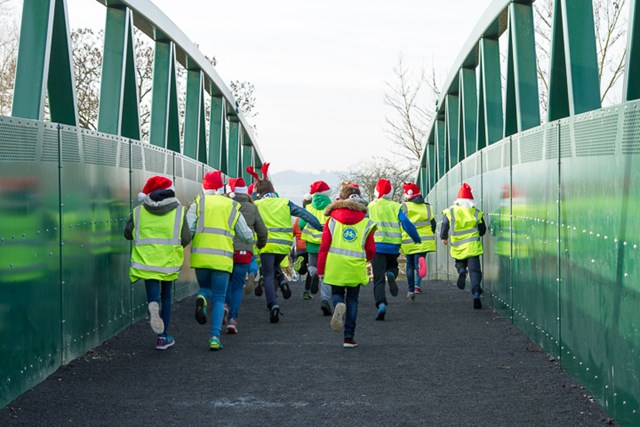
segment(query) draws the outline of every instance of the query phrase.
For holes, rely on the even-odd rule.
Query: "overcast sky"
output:
[[[316,172],[323,170],[345,170],[374,156],[391,157],[392,146],[384,134],[385,116],[392,113],[384,104],[385,82],[394,83],[393,69],[402,51],[407,65],[417,72],[423,67],[429,71],[433,64],[442,85],[454,60],[491,0],[325,0],[318,2],[299,0],[237,0],[231,1],[205,0],[154,0],[155,4],[207,55],[217,57],[216,70],[224,81],[245,80],[254,84],[258,116],[251,120],[257,127],[257,141],[265,160],[272,162],[272,173],[289,169]],[[68,0],[71,25],[73,29],[87,23],[104,25],[104,7],[90,0]]]

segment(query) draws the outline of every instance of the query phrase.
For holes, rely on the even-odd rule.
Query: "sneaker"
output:
[[[310,293],[309,291],[304,291],[303,295],[303,299],[305,300],[309,300],[313,299],[313,297]]]
[[[158,302],[153,301],[148,304],[148,310],[150,317],[150,326],[154,333],[159,334],[164,333],[164,323],[160,315],[160,311]]]
[[[255,285],[255,274],[251,273],[249,273],[243,289],[244,289],[244,295],[248,295],[252,293],[254,291]]]
[[[427,274],[427,269],[426,262],[424,257],[419,257],[418,262],[419,265],[418,272],[420,278],[424,278]]]
[[[312,276],[310,290],[312,294],[316,294],[318,292],[319,286],[319,277],[317,274],[313,274]]]
[[[227,326],[226,330],[227,334],[236,334],[238,333],[237,326],[237,320],[235,319],[230,319]]]
[[[422,292],[421,287],[417,286],[415,286],[414,289],[414,293],[417,294],[421,294]]]
[[[270,310],[270,322],[273,323],[278,323],[279,320],[280,310],[278,305],[274,305]]]
[[[224,308],[224,310],[222,322],[222,325],[226,325],[228,322],[229,308],[225,303]]]
[[[466,276],[467,274],[465,270],[464,272],[460,273],[457,280],[457,287],[462,290],[465,288],[466,282]]]
[[[218,351],[224,348],[220,341],[219,337],[212,336],[209,341],[209,347],[211,351]]]
[[[398,287],[395,279],[395,275],[391,272],[387,272],[386,274],[389,285],[389,290],[391,295],[395,297],[398,295]]]
[[[261,277],[260,279],[255,287],[254,292],[254,294],[258,297],[262,296],[263,292],[263,281]]]
[[[344,322],[346,311],[346,306],[342,301],[336,305],[330,324],[333,331],[338,332],[342,330],[344,326]]]
[[[482,307],[482,302],[480,297],[475,297],[473,300],[473,308],[476,309],[481,309]]]
[[[299,255],[294,263],[294,269],[299,272],[303,262],[304,262],[304,257]]]
[[[279,286],[282,292],[283,296],[284,299],[288,299],[291,297],[292,293],[289,285],[287,281],[283,281]]]
[[[408,292],[406,297],[407,297],[408,300],[413,302],[414,300],[415,302],[415,292]]]
[[[326,316],[330,316],[333,314],[333,310],[331,308],[330,304],[328,300],[322,300],[321,303],[321,309],[325,317]]]
[[[386,312],[387,307],[386,304],[382,303],[378,306],[378,311],[375,320],[380,320],[380,321],[384,320]]]
[[[175,341],[173,337],[172,337],[168,335],[166,336],[159,336],[157,339],[156,349],[159,350],[165,350],[174,345]]]
[[[352,338],[346,338],[344,339],[343,348],[354,348],[358,346],[357,342]]]
[[[207,304],[206,298],[202,295],[198,295],[195,306],[195,317],[196,321],[200,324],[206,324],[207,320],[206,310]]]

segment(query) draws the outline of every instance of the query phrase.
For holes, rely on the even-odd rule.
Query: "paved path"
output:
[[[155,351],[155,339],[146,321],[142,321],[58,371],[0,411],[0,425],[99,426],[195,425],[284,426],[323,425],[507,425],[604,425],[609,416],[587,396],[585,391],[539,348],[490,308],[473,310],[470,294],[446,283],[437,281],[411,304],[402,295],[392,300],[385,322],[376,321],[371,286],[362,288],[356,338],[361,345],[354,349],[342,349],[342,334],[330,331],[329,318],[321,316],[319,295],[312,301],[302,301],[299,283],[293,285],[294,297],[280,303],[284,313],[279,324],[270,324],[264,298],[246,297],[240,312],[239,335],[223,337],[224,351],[208,351],[208,328],[193,321],[193,297],[175,305],[171,331],[178,344],[166,352]]]

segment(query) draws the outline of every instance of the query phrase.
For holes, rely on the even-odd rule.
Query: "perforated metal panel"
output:
[[[75,129],[71,129],[67,127],[65,127],[60,130],[60,135],[61,151],[62,161],[66,163],[80,163],[80,151],[79,140],[78,135]]]
[[[43,131],[43,137],[41,141],[42,146],[41,151],[41,157],[40,161],[45,162],[58,162],[59,158],[59,141],[58,143],[59,137],[58,130],[54,127],[50,125],[45,125]]]
[[[143,154],[142,147],[138,145],[131,143],[131,169],[144,170]]]
[[[118,141],[102,138],[96,134],[84,134],[83,136],[82,134],[84,163],[109,166],[116,166],[117,160]]]
[[[597,156],[607,156],[615,154],[615,146],[617,134],[617,129],[618,115],[607,115],[600,118],[595,118],[591,120],[582,120],[574,122],[575,144],[576,156],[580,157]]]
[[[155,149],[150,146],[144,146],[145,170],[156,172],[161,174],[165,174],[165,159],[166,155],[165,152]]]
[[[495,144],[486,149],[488,155],[485,158],[486,170],[491,171],[502,167],[502,153],[503,147],[499,144]]]
[[[542,133],[531,133],[526,135],[522,136],[518,139],[519,145],[520,160],[523,163],[538,161],[542,160],[542,150],[543,142]]]
[[[625,111],[624,115],[623,132],[621,143],[622,155],[633,154],[640,154],[640,110],[634,109],[635,110]]]
[[[26,122],[15,121],[8,119],[2,119],[0,122],[0,162],[19,161],[34,161],[36,158],[36,153],[38,138],[38,128],[34,125],[27,124]]]

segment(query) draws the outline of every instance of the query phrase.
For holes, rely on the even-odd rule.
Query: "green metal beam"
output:
[[[507,137],[517,133],[518,124],[517,121],[517,109],[516,90],[514,64],[513,42],[512,39],[516,29],[513,31],[509,31],[508,38],[506,69],[506,83],[504,128],[503,137]]]
[[[637,75],[640,75],[640,1],[636,0],[631,0],[630,9],[628,33],[626,64],[624,86],[624,96],[627,101],[640,99],[640,80]]]
[[[429,190],[434,186],[437,179],[437,174],[436,149],[435,145],[431,139],[427,144],[426,148],[427,148],[428,175],[428,186]]]
[[[459,131],[458,100],[458,96],[449,94],[445,98],[445,106],[446,114],[445,118],[446,126],[446,136],[448,152],[448,163],[450,168],[456,165],[460,159],[459,156],[459,148],[458,135]]]
[[[137,140],[141,139],[139,108],[140,101],[139,100],[135,64],[136,59],[134,50],[135,44],[134,40],[132,19],[128,26],[127,35],[126,56],[123,97],[122,102],[121,135],[130,138]]]
[[[171,86],[172,80],[171,75],[173,71],[174,46],[172,42],[159,40],[155,43],[151,110],[150,123],[150,133],[149,142],[154,145],[163,148],[167,147]]]
[[[199,130],[198,157],[198,161],[206,165],[208,158],[207,151],[208,143],[207,145],[206,124],[205,106],[204,99],[204,95],[205,91],[203,90],[201,93],[200,106]]]
[[[203,76],[201,70],[188,70],[187,79],[187,86],[184,125],[184,139],[183,154],[193,159],[198,159],[198,151],[200,132],[200,126],[205,125],[200,123],[201,113],[203,106],[202,98],[203,86]]]
[[[73,126],[77,126],[77,112],[76,97],[71,54],[66,4],[65,0],[56,0],[55,7],[51,43],[51,47],[47,86],[51,121]]]
[[[222,97],[212,96],[211,99],[210,127],[209,138],[209,156],[208,165],[216,169],[220,169],[222,164],[221,159],[222,153],[222,149],[225,139],[224,131],[225,125],[224,119],[225,115],[224,101]]]
[[[448,170],[446,166],[446,151],[445,128],[445,124],[444,120],[435,120],[435,142],[437,153],[437,179],[440,179]]]
[[[479,65],[480,72],[479,79],[479,84],[478,117],[477,124],[478,126],[476,151],[501,139],[503,131],[502,100],[500,65],[500,57],[498,40],[483,38],[479,42],[479,54],[480,58]]]
[[[55,0],[24,0],[22,18],[19,47],[17,60],[12,109],[12,116],[38,120],[43,120],[45,97],[45,80],[48,73],[49,65],[52,22],[54,17]]]
[[[591,0],[556,0],[554,9],[552,42],[548,119],[551,121],[597,109],[601,107],[593,11],[593,6]],[[564,78],[560,75],[564,73]]]
[[[242,169],[240,172],[239,176],[242,176],[244,178],[245,182],[249,182],[251,176],[246,172],[246,168],[253,165],[253,157],[254,153],[253,148],[251,144],[246,142],[251,142],[245,133],[243,139],[244,142],[242,146]]]
[[[475,152],[476,148],[477,109],[477,99],[476,76],[475,69],[463,68],[459,72],[459,95],[460,99],[459,106],[459,120],[460,124],[459,133],[459,139],[461,150],[461,156],[467,157]]]
[[[240,124],[235,117],[230,117],[229,126],[228,158],[228,167],[227,174],[232,177],[237,177],[239,169],[240,163],[241,127],[240,129]]]
[[[512,51],[516,107],[517,127],[519,132],[532,128],[540,124],[540,114],[535,43],[535,32],[533,18],[533,8],[531,3],[522,4],[512,3],[509,7],[510,29],[510,47]]]

